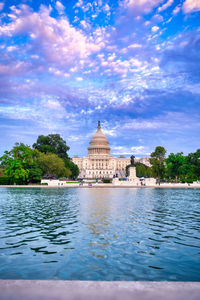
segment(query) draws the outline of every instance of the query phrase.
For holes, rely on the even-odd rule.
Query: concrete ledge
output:
[[[55,281],[47,280],[0,280],[0,300],[27,300],[44,299],[53,300],[58,299],[62,300],[67,299],[73,300],[84,299],[90,300],[94,299],[101,300],[157,300],[200,300],[200,283],[196,282],[126,282],[122,281],[118,282],[88,281],[69,281],[53,280]]]
[[[61,186],[57,186],[37,185],[0,185],[0,188],[28,188],[55,189],[75,188],[81,188],[79,189],[88,188],[88,189],[95,188],[138,188],[143,189],[147,188],[164,189],[200,189],[200,184],[196,185],[178,185],[174,184],[170,185],[151,185],[141,186],[133,185],[129,184],[125,185],[103,184],[93,184],[92,186],[88,186],[87,184],[82,185],[84,186],[80,186],[77,184],[69,184],[69,185]]]

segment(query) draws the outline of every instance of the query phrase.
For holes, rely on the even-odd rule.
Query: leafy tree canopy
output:
[[[49,153],[53,153],[58,155],[59,157],[64,158],[68,158],[68,156],[67,152],[70,148],[66,145],[66,141],[64,141],[62,137],[58,134],[50,134],[47,136],[42,135],[38,136],[36,143],[33,144],[33,148],[34,148],[41,152],[46,154]]]
[[[36,163],[39,154],[37,150],[34,150],[27,146],[22,143],[16,143],[12,150],[10,151],[5,151],[5,154],[0,158],[1,164],[5,170],[4,173],[6,175],[11,179],[11,182],[16,183],[27,183],[29,176],[31,167]]]
[[[157,146],[155,149],[155,151],[151,153],[151,155],[150,162],[152,166],[152,170],[154,177],[156,177],[158,178],[158,182],[160,183],[160,179],[164,176],[165,172],[165,158],[166,152],[165,148],[161,146]]]
[[[64,159],[64,161],[66,168],[69,168],[71,172],[71,174],[70,178],[75,179],[77,178],[79,174],[79,170],[78,166],[71,161],[71,159]]]
[[[74,179],[78,177],[79,173],[79,169],[77,165],[72,162],[67,153],[67,152],[70,148],[66,145],[66,141],[58,134],[49,134],[48,136],[44,136],[42,135],[38,136],[36,143],[33,144],[33,148],[37,149],[41,152],[46,154],[51,153],[58,155],[59,157],[63,159],[65,164],[65,168],[71,172],[66,173],[69,175],[66,177],[70,178],[69,177]]]
[[[182,167],[186,160],[185,156],[183,156],[183,152],[179,152],[181,153],[173,154],[175,153],[170,153],[170,154],[166,160],[166,171],[167,175],[171,178],[176,178],[176,182],[181,171],[181,167]]]
[[[166,152],[167,152],[164,147],[160,146],[157,146],[155,149],[155,151],[151,153],[151,157],[159,160],[162,161],[165,159]]]
[[[42,168],[43,175],[47,173],[54,174],[58,176],[59,177],[70,177],[71,173],[70,169],[66,168],[63,159],[58,156],[58,155],[51,153],[43,154],[45,153],[40,153],[39,158],[39,163],[41,170]]]

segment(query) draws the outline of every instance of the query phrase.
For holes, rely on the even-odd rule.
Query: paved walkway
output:
[[[45,280],[0,280],[0,300],[34,300],[38,299],[59,300],[69,299],[70,300],[126,300],[200,300],[200,283],[190,282],[113,282],[91,281],[62,281],[58,280],[53,281]]]

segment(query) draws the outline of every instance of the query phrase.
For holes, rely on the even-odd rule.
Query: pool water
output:
[[[200,189],[173,189],[101,188],[97,189],[75,188],[56,189],[44,188],[0,188],[0,279],[54,279],[77,280],[128,280],[139,281],[200,281]]]

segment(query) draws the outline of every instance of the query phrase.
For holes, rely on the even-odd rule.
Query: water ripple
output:
[[[200,222],[200,190],[161,189],[66,189],[11,189],[1,189],[0,200],[0,278],[11,279],[54,279],[99,280],[163,280],[200,281],[200,262],[199,258],[200,238],[199,226]]]

